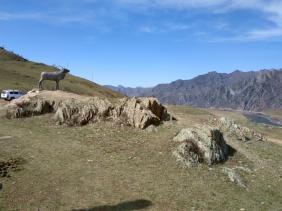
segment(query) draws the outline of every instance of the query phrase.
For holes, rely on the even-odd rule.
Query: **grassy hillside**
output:
[[[56,68],[41,63],[37,63],[29,61],[25,59],[20,56],[8,51],[3,48],[0,48],[0,90],[7,89],[18,89],[28,91],[34,88],[37,88],[37,85],[41,72],[48,71],[52,72],[56,70]],[[85,95],[107,97],[122,97],[122,95],[118,93],[106,88],[87,80],[71,75],[67,75],[66,79],[60,83],[61,88],[62,90]],[[43,88],[51,90],[55,89],[55,82],[43,82]]]
[[[227,138],[228,143],[238,151],[225,163],[209,167],[204,165],[188,169],[178,164],[172,154],[174,146],[172,139],[181,129],[205,123],[216,114],[220,116],[225,115],[239,120],[245,118],[236,113],[196,109],[183,106],[169,106],[169,111],[174,113],[178,120],[177,124],[166,124],[159,127],[157,132],[152,133],[121,125],[115,125],[108,121],[88,125],[84,127],[70,127],[55,125],[50,114],[28,118],[9,120],[0,116],[0,161],[6,161],[12,158],[24,161],[19,170],[9,172],[10,177],[0,178],[3,187],[0,191],[0,210],[66,210],[107,210],[111,211],[128,210],[177,211],[190,210],[236,210],[281,210],[282,185],[281,181],[282,169],[282,146],[269,142],[261,142],[251,141],[247,143]],[[223,167],[231,168],[237,166],[247,168],[250,172],[239,171],[247,186],[246,190],[229,181],[228,177],[222,173]]]

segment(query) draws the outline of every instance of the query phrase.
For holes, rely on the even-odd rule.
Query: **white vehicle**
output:
[[[16,99],[26,94],[18,90],[3,90],[1,94],[1,98],[6,100],[10,100],[8,101],[15,99]]]

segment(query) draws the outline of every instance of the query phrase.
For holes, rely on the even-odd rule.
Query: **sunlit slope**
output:
[[[41,63],[37,63],[29,61],[13,53],[8,51],[3,48],[0,48],[0,90],[7,89],[18,89],[28,91],[34,88],[37,88],[37,84],[40,76],[40,73],[46,71],[56,71],[55,67],[49,66]],[[79,94],[94,96],[107,97],[111,97],[115,98],[124,96],[122,94],[118,93],[87,80],[69,74],[64,81],[60,82],[61,89],[67,91]],[[55,88],[55,82],[44,82],[43,85],[45,89],[51,90]]]

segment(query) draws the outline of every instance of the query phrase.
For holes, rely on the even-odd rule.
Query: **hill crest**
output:
[[[47,65],[42,63],[33,62],[26,59],[2,47],[0,49],[0,90],[7,89],[17,89],[27,91],[37,88],[38,81],[40,77],[41,72],[53,72],[58,70],[56,67]],[[71,74],[68,74],[61,84],[61,90],[83,95],[104,97],[111,98],[117,98],[124,97],[124,95],[106,88],[88,80],[75,76]],[[44,88],[50,90],[55,90],[55,82],[45,81],[43,84]]]

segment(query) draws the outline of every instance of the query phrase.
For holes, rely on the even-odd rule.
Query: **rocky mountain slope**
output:
[[[120,93],[122,93],[130,97],[139,96],[149,95],[149,94],[152,90],[152,88],[137,87],[135,88],[125,87],[120,85],[116,87],[117,86],[105,85],[105,87]]]
[[[272,69],[270,70],[266,70],[247,72],[236,71],[229,74],[223,73],[211,72],[207,74],[199,76],[190,80],[178,80],[168,84],[160,84],[153,88],[141,90],[138,87],[138,92],[135,92],[130,89],[130,93],[134,93],[138,96],[153,96],[158,98],[162,103],[173,104],[188,105],[207,108],[207,107],[226,108],[257,111],[268,109],[282,109],[282,69]],[[122,90],[113,89],[119,91],[125,94],[129,93],[128,89]]]
[[[19,89],[24,91],[28,91],[34,88],[37,88],[37,84],[40,77],[41,72],[47,71],[48,72],[56,71],[56,67],[50,66],[40,63],[29,61],[18,55],[3,48],[0,48],[0,91],[4,89]],[[123,95],[119,93],[106,88],[87,80],[68,74],[65,80],[60,83],[62,90],[79,94],[92,96],[109,97],[122,97]],[[55,83],[46,81],[43,84],[44,88],[50,90],[55,89]]]

